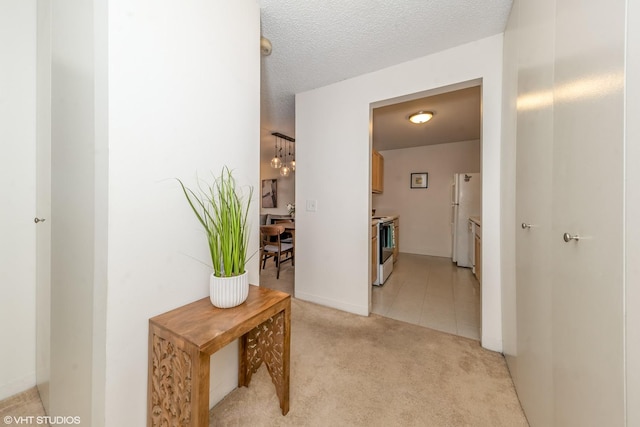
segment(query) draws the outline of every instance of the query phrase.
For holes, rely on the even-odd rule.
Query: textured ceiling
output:
[[[449,48],[503,32],[513,0],[259,0],[261,11],[261,34],[271,41],[273,48],[271,56],[262,57],[261,90],[261,126],[263,135],[276,131],[295,137],[295,116],[294,97],[296,93],[313,89],[427,55]]]

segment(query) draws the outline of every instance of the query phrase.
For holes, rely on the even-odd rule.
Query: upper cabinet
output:
[[[380,153],[375,150],[372,150],[372,183],[371,185],[372,193],[383,193],[384,171],[384,157]]]

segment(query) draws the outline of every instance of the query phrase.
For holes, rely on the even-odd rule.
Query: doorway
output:
[[[261,151],[260,174],[261,180],[260,225],[268,225],[295,222],[296,201],[295,196],[296,173],[295,166],[295,138],[278,132],[272,132],[261,129]],[[285,292],[294,295],[295,268],[290,259],[282,263],[278,274],[274,258],[269,258],[263,267],[260,261],[260,286]],[[286,232],[282,237],[288,239],[285,243],[295,244],[294,238],[295,229]],[[286,175],[282,173],[282,166],[288,164],[290,168]],[[269,194],[268,203],[264,203],[264,196]]]
[[[394,270],[384,286],[372,288],[372,312],[381,315],[474,339],[480,340],[481,308],[481,287],[468,262],[453,262],[453,237],[452,186],[455,174],[473,175],[477,180],[481,180],[481,81],[473,81],[372,104],[372,149],[384,156],[383,191],[371,196],[371,205],[377,216],[398,215],[400,221],[398,241],[400,253],[394,263]],[[409,117],[416,112],[428,112],[432,114],[431,121],[415,124],[410,122]],[[412,179],[415,175],[425,179],[424,185],[414,185]],[[472,213],[476,218],[481,219],[480,202]],[[463,236],[466,247],[470,248],[468,236]],[[465,217],[464,230],[468,233]],[[464,251],[465,260],[470,256]]]

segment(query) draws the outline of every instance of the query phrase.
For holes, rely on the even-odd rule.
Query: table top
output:
[[[200,350],[211,354],[235,339],[241,336],[277,313],[290,306],[290,294],[254,285],[249,285],[249,296],[244,303],[236,307],[223,309],[213,306],[208,297],[202,299],[159,315],[149,319],[150,324],[180,336],[189,342],[200,348]]]

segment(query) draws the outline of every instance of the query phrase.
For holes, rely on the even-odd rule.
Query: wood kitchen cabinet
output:
[[[375,283],[377,281],[378,269],[377,254],[378,256],[378,229],[377,224],[372,224],[371,227],[371,283]]]
[[[384,163],[384,157],[380,153],[375,150],[372,150],[372,182],[371,187],[372,189],[372,193],[383,193]]]

